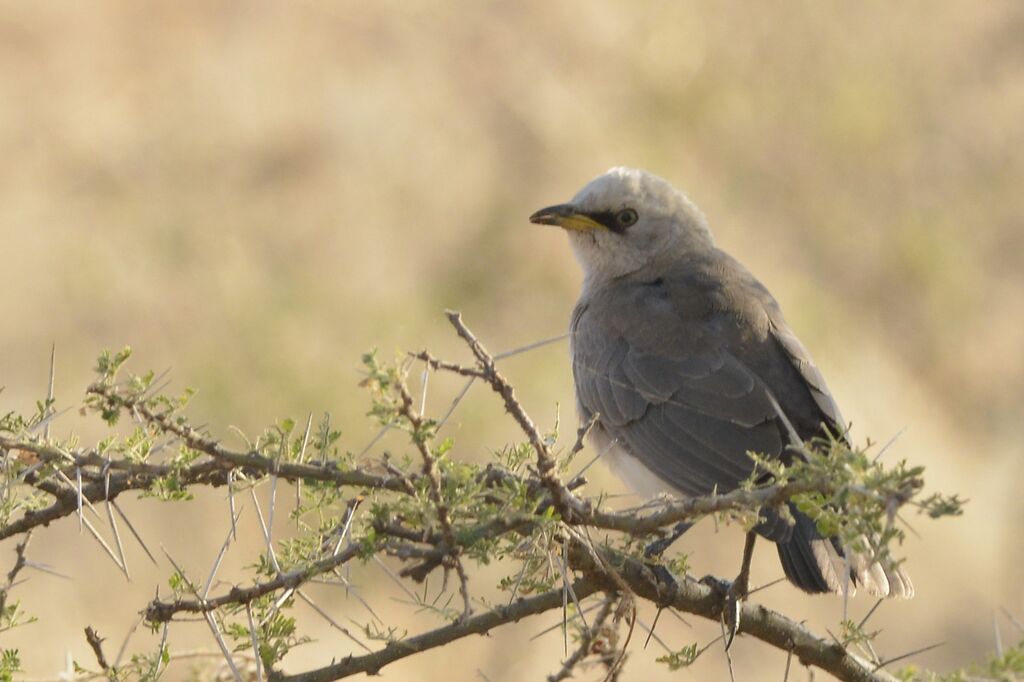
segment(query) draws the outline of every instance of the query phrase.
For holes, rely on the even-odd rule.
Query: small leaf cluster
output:
[[[5,604],[0,615],[0,633],[36,622],[36,617],[28,615],[23,611],[20,599],[15,601]]]
[[[0,433],[33,449],[7,449],[4,475],[20,482],[0,498],[0,524],[53,501],[31,483],[59,481],[63,493],[74,489],[76,476],[95,489],[116,475],[140,495],[173,503],[191,499],[194,485],[229,485],[229,495],[240,495],[258,486],[291,515],[287,533],[272,538],[235,585],[262,584],[270,591],[234,600],[221,598],[219,609],[206,611],[237,651],[251,651],[254,639],[264,670],[273,670],[296,647],[309,641],[294,614],[297,592],[266,584],[287,576],[317,577],[349,586],[341,562],[386,558],[402,563],[397,575],[422,585],[405,587],[411,605],[449,620],[461,617],[451,568],[498,563],[502,571],[500,603],[561,588],[572,575],[568,548],[587,536],[588,530],[560,518],[548,486],[535,469],[538,456],[529,438],[498,448],[484,465],[457,449],[455,441],[440,434],[440,422],[412,408],[406,380],[411,361],[384,362],[373,352],[365,354],[363,384],[370,396],[369,419],[406,437],[390,452],[360,458],[341,446],[341,435],[326,412],[318,421],[281,418],[251,437],[236,431],[246,450],[227,452],[220,444],[192,427],[185,412],[193,392],[165,395],[154,372],[124,375],[131,351],[104,352],[97,361],[97,379],[85,402],[112,430],[92,448],[82,449],[74,437],[42,439],[38,428],[54,414],[52,401],[39,402],[34,414],[0,416]],[[795,497],[776,503],[784,516],[790,502],[813,519],[821,532],[878,555],[904,538],[896,514],[910,504],[933,519],[961,513],[962,499],[935,494],[920,500],[922,469],[900,462],[888,468],[836,437],[809,442],[781,461],[753,455],[757,470],[743,486],[750,490],[789,482],[807,484]],[[663,534],[667,527],[647,533],[601,532],[588,549],[624,561],[624,557],[642,558],[650,538]],[[156,652],[135,657],[119,669],[105,672],[114,679],[156,679],[171,660],[164,644]],[[176,566],[168,581],[174,602],[205,602],[205,589]],[[571,460],[578,450],[560,451],[557,415],[554,427],[537,439],[555,456],[558,475],[571,476]],[[374,619],[355,624],[367,639],[394,642],[406,636],[403,628]],[[660,658],[672,671],[691,665],[703,651],[694,643]],[[874,635],[849,621],[843,624],[842,640],[845,645],[868,644]],[[755,505],[720,513],[724,519],[753,527],[760,511]],[[14,601],[0,613],[0,631],[27,621]],[[0,660],[0,681],[19,667],[16,651]],[[687,572],[687,556],[659,561],[677,576]],[[1019,663],[1006,654],[995,665],[1010,670]],[[605,499],[585,499],[589,509],[600,509]],[[115,429],[126,414],[133,423]],[[354,473],[338,484],[340,473]],[[444,580],[427,580],[438,571]]]
[[[894,674],[897,678],[906,682],[1019,682],[1024,679],[1024,639],[1000,653],[993,655],[983,664],[976,664],[964,669],[945,674],[922,670],[915,666],[907,666]]]
[[[863,448],[852,447],[845,439],[831,436],[810,440],[798,448],[791,448],[784,459],[767,458],[751,452],[757,468],[745,484],[749,488],[780,482],[810,482],[811,491],[798,493],[790,501],[795,507],[815,521],[819,532],[826,537],[838,536],[844,544],[875,559],[889,554],[889,548],[905,539],[905,528],[896,522],[901,509],[908,505],[933,518],[961,514],[964,502],[955,495],[947,496],[936,493],[923,500],[916,499],[923,487],[923,467],[909,465],[904,459],[889,467],[878,457],[870,456],[870,444]],[[777,510],[785,518],[788,514],[783,504]]]
[[[15,674],[22,672],[20,656],[18,649],[3,649],[0,653],[0,682],[11,682],[14,678]]]
[[[694,642],[676,651],[673,651],[657,658],[657,662],[663,663],[668,666],[669,670],[674,672],[692,665],[698,658],[701,652],[698,644]]]

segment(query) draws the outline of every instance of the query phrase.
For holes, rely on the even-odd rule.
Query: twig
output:
[[[302,464],[305,460],[305,455],[311,431],[313,415],[311,411],[308,416],[300,449],[297,459],[297,463]],[[299,510],[302,506],[301,502],[302,498],[302,479],[295,480],[295,509]],[[296,529],[300,529],[300,515],[296,512],[295,519]]]
[[[243,677],[235,664],[230,650],[214,618],[212,613],[208,612],[203,615],[215,639],[236,682],[243,682]]]
[[[51,413],[46,416],[46,422],[43,435],[44,440],[49,441],[51,424],[50,416],[52,416],[52,405],[54,397],[55,373],[55,342],[51,346],[51,351],[48,386],[46,404],[46,410]]]
[[[82,532],[84,520],[83,507],[83,498],[82,477],[81,468],[76,466],[77,509],[79,521],[79,533]],[[108,481],[105,487],[106,491],[109,491],[109,483]]]
[[[885,599],[878,599],[874,605],[869,610],[858,624],[858,629],[862,629],[866,624],[871,617],[881,605]]]
[[[30,530],[16,547],[15,551],[16,557],[15,562],[8,574],[6,583],[0,591],[0,614],[5,613],[7,597],[9,592],[14,585],[18,575],[28,562],[25,557],[25,553],[32,537],[32,531]]]
[[[998,618],[995,612],[992,613],[992,623],[994,635],[995,652],[997,658],[1002,658],[1004,654],[1003,649],[1003,645],[1001,633],[999,627]]]
[[[115,517],[111,509],[111,502],[109,499],[109,471],[104,477],[106,505],[105,506],[109,524],[114,537],[121,563],[124,568],[124,572],[129,581],[131,579],[125,554],[123,545],[117,525]]]
[[[141,623],[144,621],[144,615],[140,614],[126,634],[119,649],[113,665],[112,667],[117,668],[120,664],[127,649],[128,644]]]
[[[576,570],[581,572],[584,579],[600,580],[610,589],[618,589],[620,582],[626,584],[630,592],[643,599],[718,622],[723,604],[720,594],[704,584],[690,579],[664,582],[641,561],[623,556],[603,547],[596,552],[607,555],[603,562],[597,562],[588,549],[575,542],[570,552],[570,558]],[[745,601],[742,605],[739,632],[753,637],[781,650],[791,649],[802,663],[818,667],[841,679],[859,682],[882,682],[888,678],[880,674],[864,661],[854,656],[839,644],[817,637],[801,624],[763,606]],[[616,566],[615,576],[610,575],[604,565]]]
[[[457,407],[465,397],[477,378],[474,376],[470,376],[458,394],[454,398],[446,412],[438,422],[437,427],[439,431],[448,421]]]
[[[338,578],[338,581],[325,580],[321,579],[311,579],[307,582],[337,587],[343,587],[346,591],[346,598],[351,594],[367,611],[370,615],[378,624],[383,625],[383,621],[368,603],[351,584],[348,578],[334,571],[334,575]]]
[[[74,580],[73,576],[60,572],[50,565],[26,559],[25,564],[26,567],[66,580]]]
[[[579,644],[571,656],[567,657],[559,671],[547,677],[547,682],[560,682],[571,677],[576,667],[588,656],[592,653],[591,648],[614,609],[618,596],[614,594],[607,594],[600,606],[600,610],[594,619],[592,626],[588,627],[584,624]]]
[[[785,577],[781,577],[776,579],[752,589],[747,592],[748,597],[756,593],[770,588],[784,582],[788,579]]]
[[[117,556],[89,520],[84,518],[80,519],[83,521],[85,526],[112,560],[125,575],[126,577],[130,579],[126,568],[120,561]]]
[[[390,578],[413,602],[418,602],[420,601],[417,595],[411,591],[399,577],[387,566],[385,562],[375,555],[372,558]]]
[[[580,451],[585,447],[585,439],[594,426],[598,422],[600,415],[595,413],[591,417],[586,423],[580,426],[577,432],[576,440],[570,451],[569,456],[570,458]]]
[[[237,540],[237,528],[235,522],[237,517],[235,509],[234,486],[234,470],[228,472],[227,478],[229,513],[231,520],[231,526],[232,538]]]
[[[342,633],[361,648],[368,652],[372,651],[369,647],[356,637],[346,628],[340,625],[301,590],[297,589],[296,594],[311,607],[314,611],[328,622],[333,627]]]
[[[654,635],[655,629],[659,620],[664,607],[659,607],[656,612],[655,617],[648,631],[648,636],[644,643],[643,648],[645,649],[648,647],[649,643]]]
[[[451,567],[455,569],[460,583],[459,588],[463,601],[462,620],[466,619],[472,614],[472,607],[468,584],[468,576],[460,556],[460,545],[456,539],[449,508],[442,495],[440,478],[436,457],[430,450],[430,436],[421,412],[417,412],[413,405],[413,399],[404,382],[399,382],[398,387],[401,400],[400,412],[411,425],[413,440],[423,460],[422,473],[428,484],[428,489],[443,536]]]
[[[147,621],[151,623],[168,622],[175,614],[183,612],[194,613],[204,613],[231,604],[244,604],[264,595],[281,590],[293,589],[306,582],[314,576],[328,572],[357,556],[361,548],[352,546],[337,555],[327,557],[302,568],[280,574],[273,579],[247,587],[233,587],[225,595],[201,600],[188,600],[180,599],[170,602],[163,602],[156,599],[150,602],[145,611]]]
[[[201,612],[219,647],[236,682],[242,682],[242,677],[233,660],[232,656],[214,617],[214,613],[218,607],[202,609]],[[199,600],[202,605],[210,604],[205,599],[199,597],[198,589],[187,579],[183,570],[164,547],[163,549],[165,555],[189,589]]]
[[[939,642],[934,644],[923,647],[882,661],[877,664],[872,671],[873,672],[880,670],[893,663],[905,659],[909,657],[935,649],[944,645],[946,642]]]
[[[574,477],[574,479],[582,476],[589,470],[592,465],[598,461],[614,448],[618,443],[618,438],[614,438],[582,467]]]
[[[530,637],[528,641],[532,642],[539,639],[547,634],[563,627],[563,622],[560,618],[557,623],[543,629]],[[603,602],[597,602],[574,614],[568,618],[568,623],[572,623],[581,618],[582,614],[590,613],[600,608]],[[564,593],[563,600],[564,602]]]
[[[562,576],[564,588],[572,598],[574,604],[580,615],[584,628],[588,628],[578,597],[573,590],[571,582],[569,578],[568,551],[568,543],[563,543],[563,554],[560,558],[559,568]]]
[[[84,631],[86,639],[92,650],[102,671],[107,672],[110,668],[102,648],[102,644],[103,640],[99,637],[98,633],[91,626],[87,626]]]
[[[292,675],[275,673],[270,678],[277,682],[326,682],[361,673],[376,674],[386,665],[424,650],[440,647],[450,642],[470,636],[485,633],[503,624],[517,621],[528,616],[548,611],[561,605],[562,589],[555,589],[536,596],[518,601],[510,606],[500,606],[491,611],[472,616],[464,621],[458,621],[422,634],[391,642],[377,652],[357,657],[349,657],[324,667]],[[574,583],[574,590],[582,599],[598,591],[596,586],[581,580]]]
[[[271,531],[264,519],[258,499],[255,493],[255,488],[250,487],[250,492],[253,503],[256,509],[265,544],[269,558],[276,572],[280,575],[281,569],[278,562],[271,537]]]
[[[393,428],[393,424],[385,424],[363,449],[359,453],[356,457],[357,460],[361,459],[368,452]]]
[[[205,585],[202,596],[204,600],[208,597],[214,579],[229,546],[232,540],[232,531],[244,508],[243,506],[232,519],[231,527],[228,532],[227,536],[220,549],[212,567]]]
[[[537,457],[538,472],[542,481],[547,488],[555,506],[564,520],[570,520],[586,510],[585,505],[568,490],[559,480],[557,474],[557,463],[547,444],[534,423],[517,399],[512,385],[496,370],[494,359],[463,322],[460,313],[446,310],[446,315],[460,337],[466,342],[476,359],[483,378],[503,400],[506,410],[518,424],[530,442]]]
[[[1024,635],[1024,626],[1009,610],[1004,607],[1001,607],[1001,610],[1005,617]]]
[[[637,619],[637,612],[634,600],[632,598],[631,594],[623,595],[616,613],[616,622],[620,621],[624,611],[628,610],[630,615],[629,620],[629,626],[627,631],[625,640],[618,655],[608,667],[607,673],[604,682],[616,682],[618,676],[622,669],[627,656],[627,649],[632,637]]]
[[[134,526],[127,517],[116,502],[109,498],[109,494],[107,495],[108,502],[122,519],[140,546],[154,565],[158,565],[158,563],[137,531]]]
[[[251,603],[246,603],[245,608],[251,643],[254,655],[256,670],[257,682],[263,682],[262,662],[259,651],[258,638],[253,618]]]
[[[667,645],[655,632],[656,622],[649,626],[641,619],[637,615],[636,622],[647,634],[647,638],[645,640],[644,648],[646,649],[649,643],[652,639],[664,650],[668,653],[671,653],[671,649]]]
[[[726,630],[727,626],[725,617],[720,620],[720,625],[722,633],[722,638],[724,642],[724,654],[726,659],[729,676],[731,682],[735,682],[735,676],[733,664],[730,651],[730,645],[733,639],[734,632],[727,633]]]
[[[361,495],[350,500],[346,506],[346,514],[341,531],[332,553],[333,555],[337,555],[340,551],[346,537],[350,529],[355,516],[356,510],[364,498]]]

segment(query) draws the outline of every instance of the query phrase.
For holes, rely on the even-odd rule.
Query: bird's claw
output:
[[[678,591],[679,585],[678,580],[665,565],[649,563],[644,565],[650,571],[659,594],[663,597],[669,598]]]
[[[645,558],[652,559],[661,557],[675,541],[679,539],[694,523],[686,521],[681,521],[675,525],[668,535],[652,542],[645,547],[644,554]]]
[[[747,581],[740,577],[731,582],[712,575],[702,577],[699,582],[711,588],[723,601],[721,616],[724,627],[725,644],[727,652],[731,646],[739,629],[743,601],[746,597],[748,592]]]
[[[677,538],[670,536],[666,536],[666,537],[653,541],[646,546],[644,550],[644,557],[647,559],[653,559],[661,557],[673,542]]]
[[[715,593],[724,598],[733,584],[731,582],[709,574],[701,578],[698,582],[707,586],[712,589]]]
[[[730,587],[726,594],[722,615],[725,628],[725,648],[727,652],[732,644],[740,626],[742,603],[747,595],[747,589],[745,584],[741,586],[739,581],[734,581]]]

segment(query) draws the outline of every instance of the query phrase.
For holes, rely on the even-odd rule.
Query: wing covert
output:
[[[706,333],[700,344],[687,344],[687,325],[673,324],[665,347],[651,346],[649,333],[639,344],[629,334],[610,329],[586,309],[576,316],[573,332],[573,368],[578,400],[583,414],[599,413],[602,428],[658,476],[683,493],[691,495],[708,494],[714,489],[731,490],[754,469],[748,450],[777,456],[783,445],[773,404],[761,379],[721,345],[708,345]]]
[[[828,388],[823,376],[811,358],[810,354],[805,347],[782,320],[777,318],[772,320],[771,331],[773,337],[781,347],[787,357],[804,382],[815,404],[820,411],[828,427],[838,434],[845,434],[847,427],[836,402]]]

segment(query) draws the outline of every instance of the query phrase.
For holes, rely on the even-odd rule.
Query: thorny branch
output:
[[[303,568],[281,574],[273,579],[247,587],[235,586],[222,596],[204,599],[178,599],[172,602],[152,601],[145,610],[145,619],[151,623],[161,623],[169,621],[178,613],[207,613],[229,605],[244,605],[260,597],[282,590],[293,590],[309,581],[313,577],[324,574],[346,563],[358,555],[359,547],[352,545],[343,551],[315,562]]]
[[[606,623],[613,614],[618,601],[618,595],[614,593],[606,593],[600,608],[589,627],[584,625],[577,648],[564,662],[558,672],[548,676],[548,682],[560,682],[573,676],[574,671],[586,659],[592,655],[597,654],[606,668],[611,668],[618,657],[618,653],[615,632],[611,627],[606,631]]]
[[[400,412],[409,422],[412,428],[413,440],[423,460],[422,474],[427,481],[430,494],[442,533],[446,560],[445,569],[454,567],[460,582],[459,590],[464,604],[462,619],[468,618],[472,612],[471,598],[469,593],[468,578],[464,565],[460,558],[460,547],[455,535],[448,506],[442,494],[440,478],[435,455],[430,449],[430,433],[426,426],[424,418],[413,408],[413,399],[405,385],[400,383],[399,388],[401,403]]]
[[[26,565],[26,561],[25,553],[32,536],[32,530],[27,531],[23,540],[16,546],[15,553],[16,557],[15,562],[11,569],[8,573],[6,582],[0,590],[0,615],[6,612],[8,594],[14,585],[18,575]]]
[[[579,645],[550,679],[562,680],[587,661],[601,662],[612,675],[620,668],[625,652],[617,643],[618,605],[638,598],[718,622],[723,596],[711,586],[647,562],[633,550],[638,542],[681,522],[715,514],[749,515],[764,507],[807,498],[814,502],[859,495],[894,511],[921,488],[917,471],[871,490],[821,474],[793,477],[777,476],[774,483],[747,486],[725,494],[664,501],[640,511],[613,511],[575,493],[586,482],[580,475],[564,484],[559,472],[580,449],[593,421],[581,427],[566,459],[535,425],[490,354],[454,311],[446,316],[475,358],[472,366],[441,360],[424,351],[412,355],[431,369],[483,381],[497,394],[525,437],[529,456],[463,472],[433,441],[438,425],[416,408],[402,371],[374,369],[385,428],[403,424],[422,463],[417,473],[388,455],[370,462],[326,454],[333,437],[326,420],[321,431],[320,460],[303,457],[310,427],[297,454],[285,450],[290,439],[272,435],[245,450],[233,450],[191,425],[173,402],[155,396],[149,381],[115,381],[109,369],[87,391],[89,406],[110,421],[120,414],[133,416],[149,440],[180,446],[180,455],[162,462],[105,445],[87,449],[53,440],[29,427],[0,426],[0,457],[18,483],[49,503],[24,506],[20,517],[0,523],[0,538],[25,536],[0,598],[1,614],[9,591],[25,562],[24,551],[32,530],[126,492],[182,494],[192,486],[251,485],[264,478],[301,484],[305,507],[296,511],[318,521],[304,526],[313,541],[295,545],[286,565],[267,567],[261,578],[211,597],[186,578],[176,563],[175,597],[150,601],[143,614],[150,626],[162,626],[164,635],[149,672],[162,671],[168,625],[191,613],[205,618],[232,670],[236,670],[225,638],[260,654],[257,670],[275,680],[333,680],[361,673],[375,674],[391,662],[540,613],[582,603],[600,593],[602,606],[590,623],[583,621]],[[399,575],[422,583],[437,567],[457,572],[463,606],[457,615],[407,591],[421,607],[441,612],[451,622],[415,636],[403,636],[379,623],[365,626],[367,635],[387,642],[378,650],[291,675],[276,669],[289,647],[301,640],[280,635],[286,629],[274,625],[297,593],[334,626],[348,632],[298,590],[312,581],[328,581],[354,589],[341,570],[381,554],[405,563]],[[836,642],[818,637],[796,621],[756,604],[744,603],[740,631],[845,680],[883,680],[888,674]],[[488,561],[505,555],[524,561],[509,603],[474,614],[466,561]],[[552,576],[537,556],[548,557],[562,553],[570,577]],[[621,533],[618,540],[597,544],[589,539],[588,528]],[[95,632],[86,633],[103,671],[109,666]],[[929,509],[953,513],[956,501],[932,496]],[[210,574],[211,580],[229,543],[225,542]],[[343,489],[359,490],[355,497],[342,497]],[[529,571],[531,586],[519,589]]]
[[[109,670],[110,666],[102,647],[103,640],[96,631],[95,629],[90,626],[84,629],[86,639],[96,658],[98,664],[103,671]]]
[[[512,386],[505,377],[497,371],[494,359],[463,322],[460,313],[453,311],[446,311],[446,315],[460,337],[467,343],[477,360],[481,378],[502,398],[506,410],[514,419],[527,437],[536,454],[538,472],[563,520],[568,522],[578,515],[585,516],[590,507],[574,496],[560,481],[557,474],[557,461],[538,429],[516,397]]]

